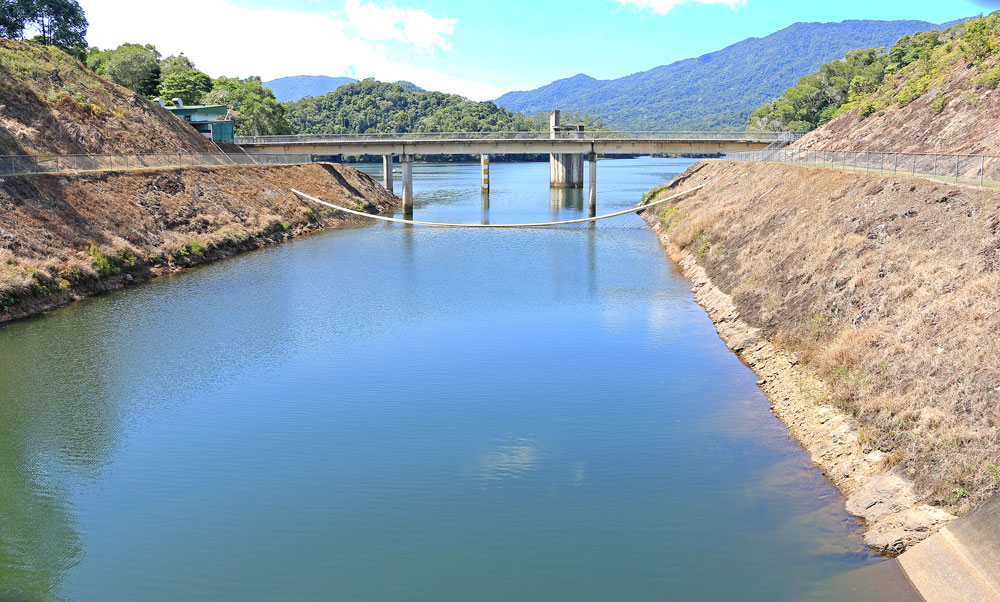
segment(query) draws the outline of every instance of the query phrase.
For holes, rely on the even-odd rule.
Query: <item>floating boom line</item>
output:
[[[292,192],[301,198],[344,212],[376,220],[405,224],[449,228],[536,228],[585,223],[594,222],[631,213],[635,213],[656,205],[661,204],[702,188],[710,184],[710,182],[686,190],[656,201],[621,211],[594,217],[560,221],[513,224],[485,224],[463,223],[447,223],[410,220],[371,214],[351,209],[327,202],[292,188]]]

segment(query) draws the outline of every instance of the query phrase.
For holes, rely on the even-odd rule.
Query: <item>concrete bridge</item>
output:
[[[381,155],[383,159],[383,181],[387,189],[393,192],[392,157],[398,157],[402,168],[402,195],[404,216],[412,217],[412,165],[415,155],[456,154],[481,155],[483,206],[489,208],[489,156],[497,154],[550,154],[550,186],[554,188],[583,188],[584,157],[590,160],[589,204],[591,216],[596,215],[597,155],[663,154],[718,155],[763,148],[793,140],[798,134],[771,132],[661,132],[587,131],[580,125],[561,126],[559,110],[551,114],[549,131],[521,132],[474,132],[359,134],[236,137],[235,143],[250,153],[275,153],[329,155]]]

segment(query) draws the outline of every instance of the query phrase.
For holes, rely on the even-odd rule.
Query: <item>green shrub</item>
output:
[[[2,294],[0,297],[0,312],[6,312],[12,307],[20,302],[20,299],[9,294]]]
[[[94,241],[88,241],[84,249],[86,253],[91,259],[95,270],[99,276],[105,278],[120,274],[121,270],[112,259],[104,255],[101,250],[99,244]]]

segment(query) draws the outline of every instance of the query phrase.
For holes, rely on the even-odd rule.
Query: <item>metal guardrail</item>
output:
[[[783,132],[706,131],[615,131],[587,130],[583,131],[571,131],[459,132],[395,133],[349,134],[312,134],[277,136],[256,136],[236,137],[235,144],[242,146],[259,146],[273,144],[316,143],[355,143],[397,141],[416,142],[426,141],[431,142],[473,140],[502,141],[541,140],[561,139],[572,140],[662,140],[671,141],[711,140],[768,142],[782,141],[791,142],[801,137],[803,133]]]
[[[60,155],[0,155],[0,176],[8,176],[47,173],[137,170],[153,168],[192,167],[239,164],[243,165],[266,164],[293,164],[310,163],[313,159],[311,154],[252,154],[192,153],[149,153],[143,154]]]
[[[915,177],[924,177],[980,186],[1000,186],[1000,157],[984,155],[928,153],[908,153],[873,151],[840,151],[817,149],[795,149],[783,148],[745,151],[728,154],[724,159],[735,161],[775,162],[884,175],[909,175]]]

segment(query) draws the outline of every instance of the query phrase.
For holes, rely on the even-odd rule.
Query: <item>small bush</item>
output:
[[[866,118],[874,114],[878,111],[878,106],[874,100],[868,99],[861,104],[860,111],[860,115],[862,118]]]
[[[0,312],[7,312],[12,307],[20,302],[20,299],[9,294],[0,294]]]
[[[945,105],[946,100],[946,96],[943,94],[937,98],[932,105],[932,108],[935,114],[941,113]]]
[[[94,241],[88,241],[84,249],[87,255],[91,258],[94,269],[100,277],[105,278],[119,274],[121,271],[112,259],[103,254],[99,244]]]

